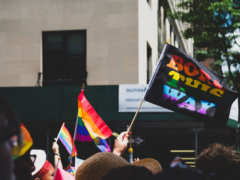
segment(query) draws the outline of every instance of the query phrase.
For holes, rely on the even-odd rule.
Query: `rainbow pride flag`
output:
[[[76,138],[78,140],[84,139],[88,139],[89,141],[89,137],[83,137],[85,136],[89,136],[89,134],[92,139],[98,137],[102,139],[106,139],[108,138],[112,135],[112,131],[111,130],[104,122],[91,105],[88,101],[84,95],[84,90],[82,90],[78,97],[78,124]],[[84,126],[82,125],[85,125],[85,129],[83,128]],[[87,131],[84,130],[86,129]]]
[[[94,141],[97,146],[101,151],[104,149],[104,151],[109,151],[110,149],[105,139],[109,138],[112,134],[112,132],[110,128],[106,125],[102,119],[97,113],[88,101],[84,95],[84,91],[82,88],[81,92],[78,97],[78,120],[76,136],[76,140],[81,141]],[[105,148],[102,147],[105,146]]]
[[[30,149],[33,144],[33,141],[31,136],[27,129],[23,124],[22,122],[20,127],[22,138],[21,136],[22,140],[22,145],[20,145],[14,146],[12,153],[13,151],[13,158],[15,159],[23,155]]]
[[[71,135],[65,125],[66,124],[63,124],[60,130],[59,135],[59,139],[65,147],[68,152],[71,156],[72,153],[72,150],[73,140]],[[74,145],[74,150],[73,155],[76,155],[77,153],[75,146]]]
[[[81,141],[85,141],[83,142],[89,141],[89,142],[93,140],[91,136],[90,136],[88,131],[85,126],[82,120],[82,111],[80,112],[78,112],[78,123],[76,136],[76,140]],[[82,109],[77,109],[80,110]]]

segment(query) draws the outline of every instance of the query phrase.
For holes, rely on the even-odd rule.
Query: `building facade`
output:
[[[13,0],[11,1],[1,1],[0,22],[0,65],[1,69],[0,76],[0,86],[26,86],[66,84],[67,85],[79,85],[83,81],[90,85],[136,84],[146,84],[149,80],[156,66],[160,52],[165,43],[169,38],[171,44],[179,47],[186,52],[192,55],[192,45],[191,41],[185,41],[181,34],[181,27],[176,21],[171,22],[167,16],[167,9],[174,7],[173,1],[143,0],[87,0],[55,1],[47,0],[45,1]]]

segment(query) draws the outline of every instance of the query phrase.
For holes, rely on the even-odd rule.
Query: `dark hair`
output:
[[[27,152],[22,156],[21,156],[14,160],[15,167],[14,170],[16,176],[16,180],[32,180],[33,178],[31,172],[32,174],[32,172],[35,168],[34,164],[30,157],[30,150]]]
[[[125,167],[117,168],[113,169],[106,174],[102,179],[103,180],[114,180],[131,180],[135,179],[140,180],[149,180],[153,179],[154,176],[149,170],[142,166],[134,166],[130,165]]]
[[[161,173],[159,173],[157,174],[155,179],[158,180],[210,180],[210,177],[208,177],[202,174],[198,169],[192,168],[184,168],[176,167],[174,168],[170,168],[165,170]]]
[[[6,101],[1,97],[0,98],[0,142],[3,141],[7,140],[7,139],[16,134],[17,136],[19,133],[20,127],[20,123],[17,119],[14,112]]]
[[[196,164],[199,169],[206,173],[213,173],[218,177],[228,179],[239,179],[240,177],[240,153],[238,152],[232,147],[225,146],[221,144],[215,143],[213,144],[212,144],[201,152],[196,161]]]

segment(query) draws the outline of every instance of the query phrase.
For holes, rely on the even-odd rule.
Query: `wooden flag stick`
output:
[[[139,111],[141,107],[144,100],[145,99],[142,99],[138,108],[135,114],[129,127],[127,131],[128,133],[130,131],[136,118]]]
[[[55,140],[55,144],[58,140],[62,129],[65,124],[65,122],[63,122],[63,123],[56,138],[54,138]]]
[[[74,134],[73,139],[72,147],[72,151],[70,159],[70,164],[69,165],[71,169],[71,167],[72,159],[74,151],[75,144],[76,134],[78,122],[78,110],[77,112],[77,116],[75,124]]]

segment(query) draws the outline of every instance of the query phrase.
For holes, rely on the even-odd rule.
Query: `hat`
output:
[[[152,158],[143,158],[145,159],[141,159],[138,161],[133,162],[132,165],[137,166],[142,166],[146,168],[152,172],[154,174],[158,174],[156,173],[162,172],[162,167],[160,163],[156,160]]]
[[[88,158],[80,165],[76,171],[75,178],[76,176],[76,180],[101,180],[103,176],[107,174],[111,169],[127,166],[131,165],[125,160],[125,159],[120,156],[117,155],[110,152],[100,152],[93,155]]]
[[[33,156],[34,156],[35,160],[33,161],[34,163],[35,169],[32,173],[33,176],[37,174],[42,168],[44,165],[46,161],[46,154],[44,150],[37,149],[33,149],[30,151],[30,155]]]

